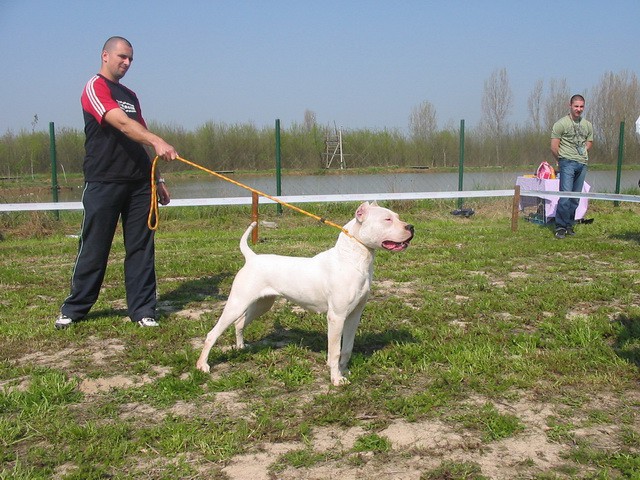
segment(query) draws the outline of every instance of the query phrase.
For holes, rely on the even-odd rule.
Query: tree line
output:
[[[617,162],[620,122],[625,121],[625,164],[638,164],[640,148],[635,131],[635,121],[640,113],[640,86],[636,75],[627,71],[605,74],[591,92],[571,92],[566,80],[536,81],[527,101],[529,117],[525,125],[511,125],[508,120],[514,102],[506,69],[496,69],[485,82],[482,100],[482,117],[478,126],[472,129],[465,128],[464,143],[465,167],[535,168],[542,160],[549,160],[549,133],[554,122],[568,112],[568,103],[572,93],[582,93],[587,99],[587,118],[594,124],[595,140],[590,156],[594,164],[613,165]],[[425,100],[413,109],[408,118],[408,133],[393,129],[345,129],[341,131],[345,162],[348,168],[381,167],[403,167],[444,168],[457,166],[460,153],[460,125],[438,126],[437,113],[430,101]],[[181,156],[214,170],[272,170],[275,166],[275,136],[273,127],[258,127],[250,123],[229,125],[224,123],[208,122],[191,131],[150,121],[150,129],[177,147]],[[296,123],[281,129],[282,169],[317,170],[327,166],[327,141],[337,134],[335,127],[319,125],[314,112],[307,109],[302,123]],[[50,172],[49,133],[35,130],[38,119],[35,115],[31,132],[5,133],[0,139],[0,177],[16,178]],[[62,128],[56,131],[56,149],[59,168],[64,173],[81,173],[84,154],[84,133],[78,129]],[[174,162],[161,166],[164,172],[184,170],[184,163]]]

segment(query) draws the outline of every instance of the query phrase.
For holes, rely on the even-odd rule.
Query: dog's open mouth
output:
[[[401,242],[396,242],[388,240],[382,242],[382,247],[387,250],[392,251],[402,251],[408,248],[409,247],[409,243],[411,239],[409,239],[409,240]]]

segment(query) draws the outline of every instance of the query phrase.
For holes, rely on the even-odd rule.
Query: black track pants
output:
[[[154,246],[154,232],[147,227],[147,219],[150,203],[150,187],[148,182],[142,182],[125,184],[96,182],[86,182],[82,198],[84,213],[78,253],[72,277],[71,291],[61,308],[61,312],[74,320],[79,320],[87,314],[97,300],[105,274],[110,250],[119,218],[122,222],[125,251],[124,269],[128,314],[132,321],[137,321],[144,317],[155,318],[156,300],[156,284]]]

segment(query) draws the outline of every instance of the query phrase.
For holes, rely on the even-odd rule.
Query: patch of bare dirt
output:
[[[563,416],[554,405],[525,398],[492,404],[499,412],[516,416],[525,427],[524,431],[509,438],[488,443],[480,438],[480,434],[439,419],[431,419],[415,422],[398,419],[376,433],[389,441],[391,448],[387,453],[354,452],[353,448],[359,438],[372,432],[365,425],[348,428],[324,426],[314,428],[304,442],[263,443],[243,454],[232,457],[224,466],[209,464],[202,459],[193,459],[194,465],[203,468],[203,475],[213,467],[231,480],[270,480],[274,478],[281,480],[321,479],[360,480],[387,478],[402,480],[419,480],[423,473],[439,467],[444,461],[477,464],[484,476],[493,480],[508,480],[538,473],[551,472],[563,466],[571,444],[557,442],[549,437],[548,418]],[[210,402],[177,402],[169,408],[162,409],[143,403],[133,402],[120,407],[119,418],[137,422],[161,422],[167,415],[215,419],[219,413],[246,419],[251,413],[240,392],[228,392],[210,392]],[[123,354],[125,347],[121,340],[90,337],[81,347],[29,353],[19,361],[64,370],[80,357],[93,366],[107,365]],[[589,422],[588,411],[601,409],[603,405],[612,408],[630,403],[640,404],[640,393],[621,397],[614,395],[592,399],[583,406],[584,418],[571,418],[576,427],[570,432],[575,441],[600,449],[614,451],[622,446],[620,429],[614,425],[603,423],[595,425]],[[86,403],[106,392],[148,384],[170,373],[168,369],[156,368],[146,374],[121,374],[98,378],[81,378],[79,388],[85,395]],[[274,474],[273,469],[282,455],[294,451],[309,449],[327,458],[306,468],[288,467]],[[74,471],[72,464],[58,467],[55,478],[61,478]],[[231,368],[228,364],[219,364],[212,372],[214,378]],[[484,398],[471,398],[466,403],[480,407],[489,401]],[[14,380],[11,388],[26,388],[23,384]],[[194,347],[201,347],[202,339],[193,339]],[[315,392],[320,392],[327,386],[319,383]],[[396,287],[387,285],[388,290]]]
[[[335,478],[357,480],[387,478],[413,480],[419,480],[423,473],[438,467],[444,460],[478,464],[484,476],[493,480],[509,480],[520,477],[526,473],[531,475],[552,471],[563,466],[570,446],[553,441],[547,435],[547,419],[558,413],[548,404],[521,399],[511,403],[502,403],[494,405],[499,411],[517,416],[526,427],[525,432],[509,438],[487,444],[474,434],[466,431],[461,432],[439,420],[412,422],[396,420],[378,434],[390,440],[392,450],[385,456],[376,456],[370,453],[354,453],[352,449],[357,439],[369,432],[361,427],[342,429],[331,427],[317,427],[306,444],[287,443],[279,445],[264,445],[262,451],[233,459],[231,468],[225,471],[231,479],[249,478],[268,479],[267,471],[275,461],[278,453],[301,449],[310,448],[319,453],[330,453],[335,458],[309,468],[299,469],[290,467],[277,474],[277,478],[282,480],[307,479],[317,480]],[[618,428],[612,424],[575,429],[575,438],[598,448],[603,447],[614,450],[620,447],[613,440],[617,437]],[[250,465],[240,466],[241,462],[254,462]],[[475,402],[484,403],[480,398]]]
[[[178,316],[192,320],[197,320],[201,318],[205,314],[215,311],[215,309],[195,309],[189,308],[191,309],[185,309],[176,311],[175,314]]]
[[[416,293],[418,290],[416,287],[416,282],[397,282],[389,280],[381,280],[374,283],[371,294],[372,298],[401,298],[408,307],[415,310],[421,308],[423,302],[421,298],[417,298]]]
[[[30,363],[51,368],[57,368],[63,370],[67,369],[71,366],[72,362],[76,355],[84,354],[83,349],[77,348],[67,348],[60,350],[51,352],[37,351],[27,354],[17,361],[21,364],[26,364]]]
[[[96,337],[90,337],[85,345],[53,351],[36,351],[28,354],[19,359],[17,363],[24,364],[30,363],[45,367],[70,371],[74,371],[74,365],[81,361],[85,365],[89,364],[95,367],[108,365],[110,361],[119,356],[124,351],[125,346],[121,340],[116,338],[110,339],[100,339]],[[79,390],[87,396],[109,391],[113,389],[130,388],[150,383],[168,374],[170,369],[155,367],[151,369],[156,375],[117,375],[94,378],[86,377],[83,372],[77,372],[73,374],[80,378]]]
[[[229,463],[221,470],[227,475],[230,480],[271,480],[268,469],[277,457],[290,451],[301,448],[300,444],[294,443],[281,443],[277,444],[264,445],[264,450],[233,457]]]
[[[151,369],[158,374],[154,376],[146,375],[139,376],[131,375],[116,375],[108,377],[92,378],[84,378],[80,383],[79,390],[86,395],[92,395],[117,389],[137,387],[154,382],[159,378],[161,378],[169,373],[169,369],[155,367]]]

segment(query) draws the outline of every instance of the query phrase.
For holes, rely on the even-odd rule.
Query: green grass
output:
[[[211,375],[194,369],[203,339],[219,315],[234,276],[243,263],[237,241],[251,219],[249,209],[225,207],[163,210],[156,243],[161,328],[144,331],[128,321],[124,299],[121,234],[116,236],[103,291],[89,318],[65,331],[55,331],[52,323],[67,292],[76,249],[80,214],[63,212],[59,221],[44,213],[19,213],[0,216],[0,478],[124,479],[231,478],[225,469],[243,455],[266,452],[273,456],[263,469],[274,478],[301,478],[305,469],[320,478],[323,472],[351,471],[362,479],[420,470],[422,479],[490,479],[480,460],[511,445],[543,442],[547,450],[512,457],[510,466],[516,479],[640,479],[640,396],[637,392],[640,365],[639,206],[591,202],[589,213],[596,222],[578,227],[576,237],[557,242],[549,228],[521,221],[517,232],[510,231],[510,200],[490,200],[471,203],[477,214],[467,220],[449,215],[453,201],[393,202],[393,208],[417,228],[412,246],[403,254],[378,253],[373,288],[356,337],[349,386],[330,387],[326,356],[326,320],[320,315],[302,312],[282,302],[246,329],[247,349],[237,352],[233,330],[226,331],[210,354]],[[261,208],[261,218],[280,224],[278,230],[260,229],[261,242],[253,247],[258,252],[311,256],[333,245],[338,231],[291,212],[279,216],[269,206]],[[305,205],[306,209],[340,224],[349,220],[356,204]],[[406,423],[420,430],[420,442],[402,442],[393,432],[397,425]]]

